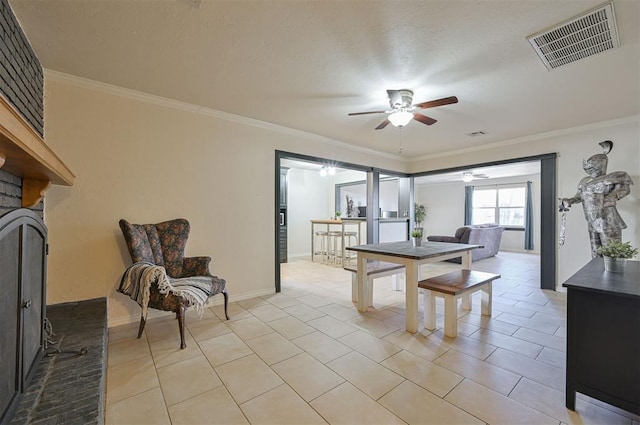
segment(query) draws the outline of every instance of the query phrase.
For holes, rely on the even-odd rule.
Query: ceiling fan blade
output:
[[[362,115],[369,114],[385,113],[387,111],[383,110],[381,111],[371,111],[367,112],[349,113],[348,116]]]
[[[415,107],[423,109],[441,106],[450,104],[454,104],[458,102],[458,101],[457,97],[453,96],[440,99],[439,99],[412,105]]]
[[[383,129],[391,122],[387,119],[386,118],[385,120],[374,129],[378,130]]]
[[[395,105],[399,105],[401,106],[403,102],[402,97],[402,96],[399,90],[387,90],[387,93],[390,101],[390,105],[393,107]]]
[[[438,121],[434,119],[425,115],[417,113],[414,113],[414,119],[427,125],[431,125],[437,122]]]

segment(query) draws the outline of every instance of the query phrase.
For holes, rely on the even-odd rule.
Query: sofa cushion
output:
[[[463,236],[466,231],[472,227],[469,226],[464,226],[457,229],[453,237],[459,240],[462,239]]]

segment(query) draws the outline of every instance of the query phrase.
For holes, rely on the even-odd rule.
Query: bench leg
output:
[[[367,307],[373,306],[373,278],[368,276],[365,289],[365,297],[368,301]],[[357,274],[352,272],[352,302],[356,303],[358,302],[357,279]]]
[[[424,327],[429,330],[435,330],[435,321],[436,316],[435,305],[435,295],[430,290],[422,289],[423,297],[424,323]]]
[[[482,289],[481,314],[487,316],[492,316],[492,283],[490,280]]]
[[[357,286],[357,274],[355,273],[351,273],[352,285],[352,302],[357,303],[358,299]]]
[[[445,314],[444,327],[444,332],[447,337],[457,337],[457,303],[456,297],[449,295],[444,295]]]
[[[471,295],[472,294],[468,293],[461,296],[461,307],[464,311],[465,310],[471,311],[472,309]]]
[[[392,280],[391,283],[392,290],[397,291],[404,291],[405,289],[405,276],[404,272],[390,276]]]

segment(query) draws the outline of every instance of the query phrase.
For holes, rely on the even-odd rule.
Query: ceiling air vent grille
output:
[[[612,3],[607,3],[549,29],[527,37],[536,52],[547,68],[551,70],[575,61],[609,50],[619,47],[618,33]]]

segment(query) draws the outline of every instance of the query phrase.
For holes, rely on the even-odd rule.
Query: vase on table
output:
[[[627,259],[625,258],[617,258],[613,257],[603,256],[604,262],[604,267],[605,271],[613,273],[623,273],[626,265]]]
[[[413,245],[414,247],[421,246],[422,238],[423,237],[412,237]]]

